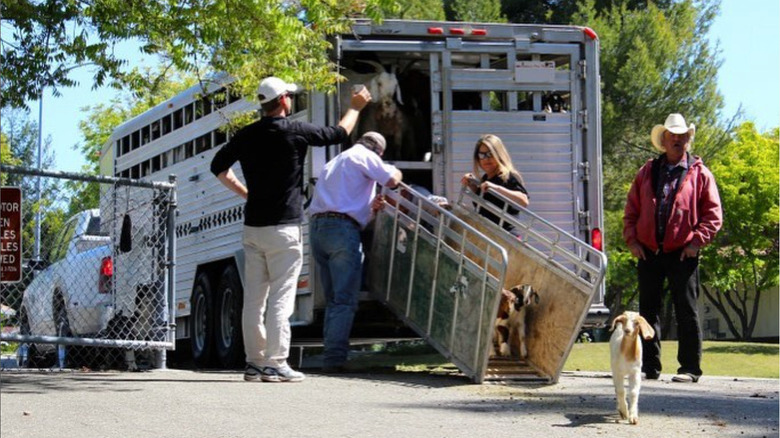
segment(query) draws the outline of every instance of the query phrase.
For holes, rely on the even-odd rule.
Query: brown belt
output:
[[[359,229],[361,228],[360,224],[355,219],[348,215],[343,213],[337,212],[327,211],[329,212],[324,212],[313,214],[311,218],[336,218],[349,220],[352,223]]]

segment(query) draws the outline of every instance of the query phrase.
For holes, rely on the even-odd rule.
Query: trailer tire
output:
[[[243,366],[245,359],[242,331],[243,288],[236,267],[230,264],[222,273],[216,295],[216,304],[215,308],[216,322],[215,340],[217,357],[219,364],[222,368],[233,368]]]
[[[211,366],[212,358],[214,323],[213,302],[211,285],[207,274],[203,272],[197,276],[193,289],[191,299],[191,320],[190,343],[192,358],[195,365],[200,368],[205,368]]]

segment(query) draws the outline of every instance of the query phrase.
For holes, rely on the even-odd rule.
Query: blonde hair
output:
[[[514,167],[510,156],[505,146],[500,138],[492,134],[485,134],[476,143],[473,155],[473,171],[474,175],[480,175],[484,173],[479,165],[479,160],[478,153],[481,145],[486,146],[496,161],[498,166],[498,175],[502,181],[506,182],[510,175],[514,175],[522,185],[524,183],[522,177],[518,171]]]

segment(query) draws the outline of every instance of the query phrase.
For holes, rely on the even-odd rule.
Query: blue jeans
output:
[[[323,331],[324,343],[324,366],[340,366],[346,362],[349,350],[349,337],[358,304],[362,262],[360,229],[353,222],[347,219],[328,217],[312,218],[310,225],[310,236],[311,250],[315,260],[317,271],[326,297],[326,307]]]

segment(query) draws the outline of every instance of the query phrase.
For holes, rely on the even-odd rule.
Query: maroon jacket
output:
[[[676,194],[670,211],[663,241],[664,252],[672,252],[691,244],[702,247],[711,242],[722,225],[722,213],[721,204],[715,180],[712,174],[699,157],[688,154],[689,168]],[[639,171],[630,189],[624,211],[624,227],[623,236],[626,242],[630,246],[637,241],[654,252],[659,250],[656,238],[656,206],[658,202],[655,195],[655,185],[661,160],[660,158],[648,160]]]

